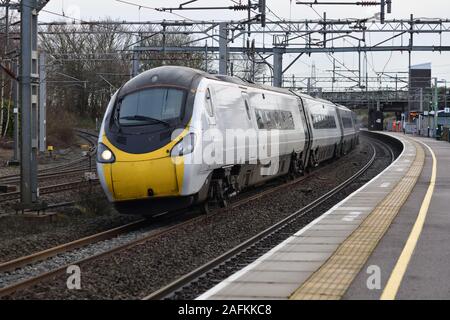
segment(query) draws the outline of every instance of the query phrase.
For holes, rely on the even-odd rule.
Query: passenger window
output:
[[[206,96],[205,107],[207,112],[209,116],[210,117],[214,117],[214,113],[212,101],[210,89],[208,88],[206,92]]]

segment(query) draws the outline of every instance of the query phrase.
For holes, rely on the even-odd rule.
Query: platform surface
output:
[[[432,160],[427,144],[434,150],[438,162],[436,183],[429,210],[413,256],[407,265],[406,271],[395,294],[394,298],[450,298],[450,269],[447,264],[450,260],[450,189],[450,144],[429,139],[406,136],[401,134],[391,134],[403,142],[405,148],[399,158],[382,173],[317,219],[248,266],[233,275],[202,295],[198,299],[379,299],[382,294],[415,223],[430,183]],[[437,274],[445,275],[447,282],[440,280]],[[438,286],[437,296],[432,295]],[[374,270],[378,278],[374,281]]]
[[[428,147],[434,152],[436,159],[436,178],[435,185],[422,229],[418,237],[416,246],[411,256],[394,299],[450,299],[450,143],[426,138],[412,137],[417,141],[423,144],[426,155],[424,169],[412,193],[372,255],[345,294],[343,299],[379,299],[386,291],[386,284],[393,275],[398,276],[393,270],[396,265],[408,239],[410,239],[413,227],[418,224],[418,211],[424,203],[424,199],[430,185],[433,163],[432,155]],[[366,283],[368,276],[367,270],[371,265],[379,268],[381,272],[381,288],[369,290]]]

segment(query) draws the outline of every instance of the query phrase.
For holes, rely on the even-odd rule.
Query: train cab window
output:
[[[141,126],[165,123],[166,124],[171,120],[179,119],[182,114],[185,97],[185,93],[183,90],[170,88],[152,88],[131,93],[125,96],[119,103],[117,112],[120,125],[127,126]]]
[[[210,117],[214,117],[214,112],[213,108],[212,99],[211,93],[209,87],[206,91],[205,100],[205,107],[207,112],[209,116]]]

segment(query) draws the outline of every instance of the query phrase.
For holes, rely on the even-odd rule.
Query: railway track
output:
[[[77,169],[74,168],[66,170],[62,170],[58,172],[54,173],[42,173],[38,175],[38,177],[40,181],[51,180],[57,178],[69,178],[73,176],[80,176],[81,173],[85,172],[90,168],[84,164]],[[4,184],[12,184],[19,183],[20,181],[20,177],[15,176],[15,177],[6,178],[2,179],[1,180],[0,182]]]
[[[66,183],[58,184],[50,186],[42,187],[39,189],[41,195],[49,194],[66,191],[78,189],[82,187],[86,186],[87,181],[83,180],[71,182]],[[12,201],[20,199],[20,191],[12,192],[8,193],[0,194],[0,203],[8,201]],[[93,180],[89,180],[90,183],[98,183],[97,179]]]
[[[88,152],[88,156],[83,156],[64,164],[62,164],[39,170],[38,177],[40,181],[50,181],[56,179],[79,177],[84,172],[95,167],[92,163],[96,151],[97,145],[96,147],[97,135],[77,129],[76,131],[78,135],[90,144],[90,151]],[[87,181],[78,179],[78,180],[41,187],[39,189],[40,194],[42,195],[72,190],[85,186],[86,182]],[[10,201],[14,201],[20,199],[20,191],[13,191],[15,192],[4,193],[0,193],[0,203]],[[20,175],[10,175],[6,176],[0,177],[0,184],[14,184],[20,183]],[[97,184],[98,180],[89,180],[89,181]]]
[[[44,260],[55,257],[59,254],[78,249],[84,246],[100,242],[104,240],[108,240],[140,228],[144,228],[148,223],[147,219],[142,219],[124,226],[66,244],[53,248],[28,256],[4,263],[0,265],[0,274],[6,272],[22,269],[35,262]],[[116,246],[111,249],[91,255],[83,259],[76,261],[71,264],[82,265],[90,262],[113,254],[117,252],[122,251],[163,235],[177,228],[190,224],[198,222],[203,219],[203,216],[198,216],[168,227],[158,228],[148,231],[148,235],[142,237],[132,241]],[[19,281],[13,284],[0,288],[0,298],[11,294],[17,291],[31,287],[33,285],[65,273],[70,264],[63,264],[63,265],[33,277]]]
[[[142,227],[147,220],[142,219],[122,226],[115,228],[87,237],[71,242],[64,244],[39,252],[3,263],[0,264],[0,273],[11,271],[20,268],[22,268],[33,263],[39,262],[64,252],[70,251],[94,243],[112,238],[123,233],[128,232],[137,228]]]
[[[242,205],[266,196],[276,191],[289,187],[315,175],[319,174],[322,170],[326,170],[326,167],[322,167],[303,177],[288,182],[283,184],[244,198],[230,204],[228,208],[215,210],[213,213],[207,216],[197,214],[190,212],[191,218],[185,212],[186,221],[173,223],[173,225],[165,226],[158,228],[139,238],[125,243],[108,250],[94,254],[75,262],[71,263],[80,266],[98,259],[112,255],[118,252],[132,248],[148,241],[157,239],[179,228],[200,223],[208,219],[213,215],[219,214],[224,211],[242,206]],[[168,292],[178,289],[186,284],[191,282],[212,268],[224,262],[234,255],[262,239],[276,229],[279,228],[289,220],[294,219],[294,215],[279,223],[275,226],[251,239],[210,263],[177,281],[173,284],[155,293],[148,297],[150,299],[160,298],[167,295]],[[6,296],[57,276],[65,273],[69,265],[62,265],[52,270],[7,286],[0,289],[0,297]],[[350,179],[300,211],[305,214],[314,208],[320,203],[331,197],[339,190],[341,190],[352,181],[365,172],[372,164],[376,156],[376,152],[374,151],[370,162],[354,176]],[[66,252],[64,248],[70,248],[73,244],[67,244],[67,246],[47,250],[45,254],[52,258],[52,251],[56,249],[59,253]],[[36,258],[23,257],[18,261],[32,261]],[[4,265],[14,266],[16,262],[12,261]],[[302,213],[296,213],[297,216]],[[38,260],[40,259],[37,253]]]
[[[76,129],[77,135],[78,136],[88,142],[90,146],[90,151],[88,152],[88,156],[82,156],[70,161],[69,162],[53,166],[41,169],[38,172],[38,177],[41,179],[45,179],[63,176],[66,174],[69,174],[77,170],[80,172],[84,169],[88,169],[93,163],[86,163],[94,158],[96,152],[97,144],[97,137],[96,135],[82,130]],[[13,174],[13,175],[0,176],[0,183],[13,183],[20,182],[20,174]]]
[[[371,168],[378,156],[377,149],[382,148],[387,149],[391,159],[391,163],[396,159],[392,148],[371,138],[371,143],[373,154],[369,162],[354,175],[333,189],[284,219],[244,242],[215,259],[207,263],[188,274],[176,280],[165,287],[144,297],[143,300],[180,299],[185,299],[194,298],[199,295],[192,292],[191,286],[204,288],[202,281],[205,279],[215,284],[226,278],[223,275],[228,273],[231,267],[236,267],[236,261],[248,261],[253,260],[255,251],[262,254],[280,242],[274,239],[286,238],[289,233],[288,228],[297,221],[335,196],[362,176],[367,171]],[[252,258],[246,257],[251,251]]]

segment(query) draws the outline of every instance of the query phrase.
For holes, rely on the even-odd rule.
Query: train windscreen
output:
[[[127,95],[118,103],[118,118],[120,126],[137,126],[150,125],[158,123],[163,123],[168,124],[174,120],[179,120],[182,115],[184,102],[185,102],[185,93],[183,90],[171,88],[153,88],[137,91]]]

